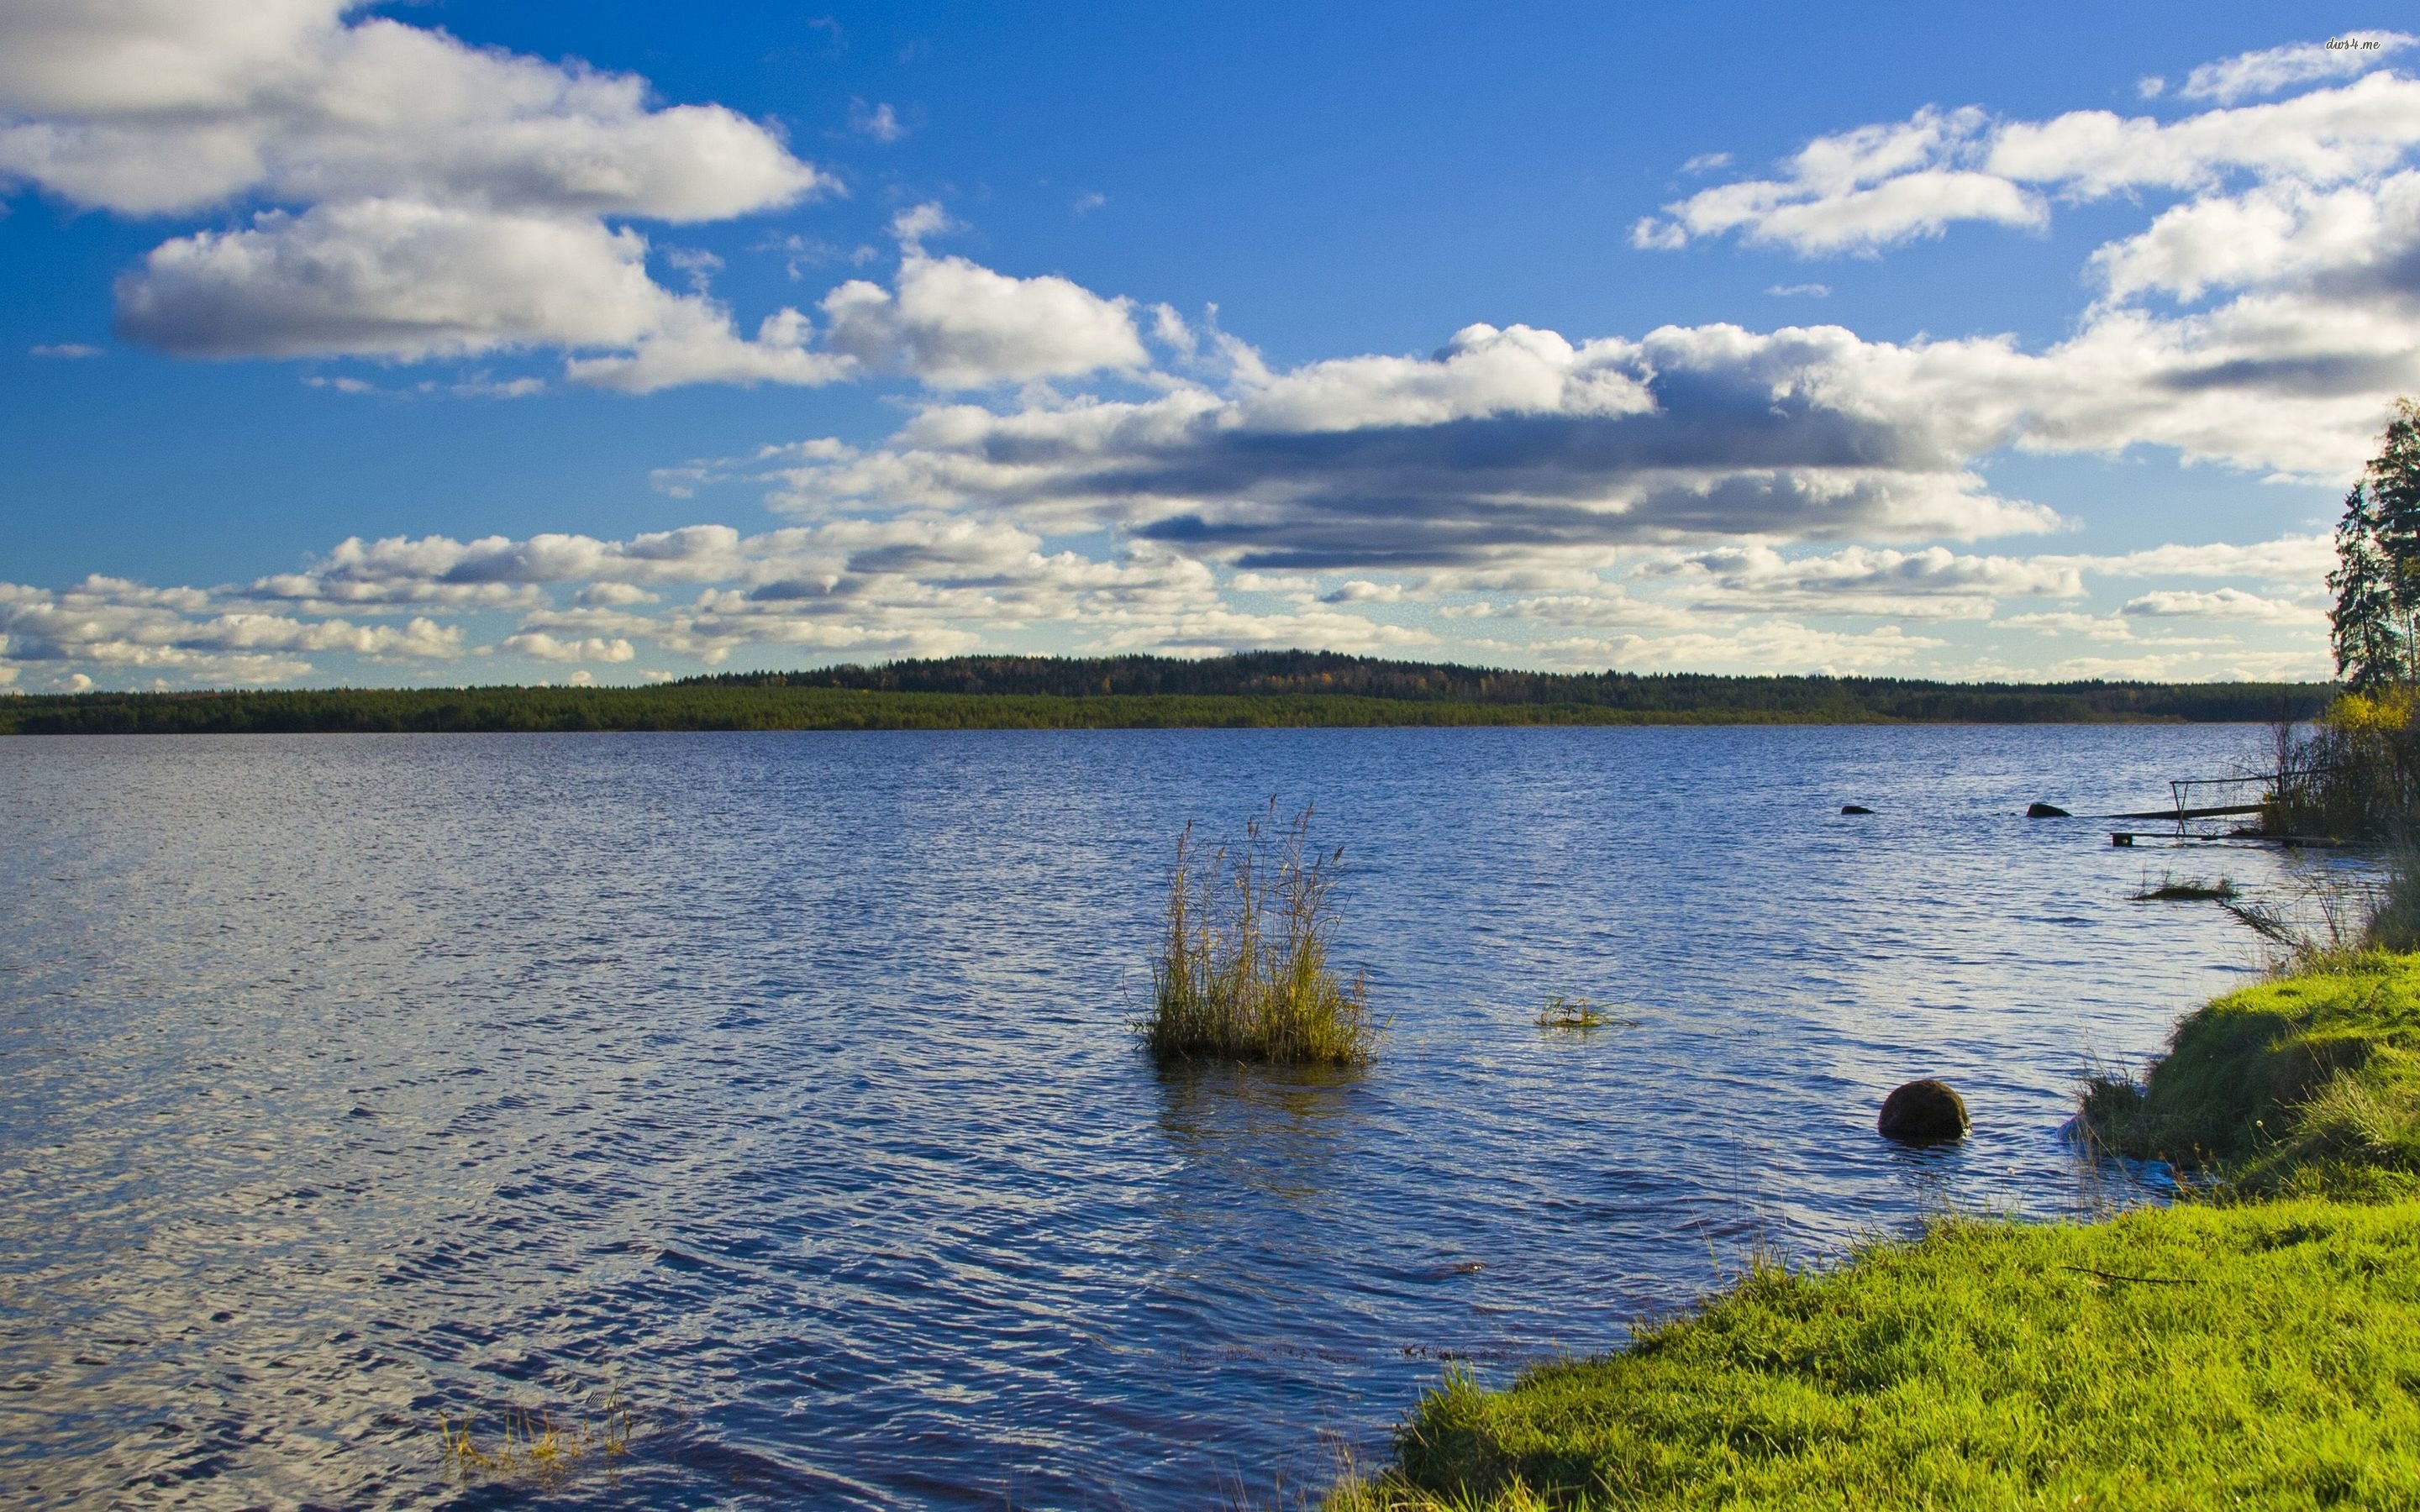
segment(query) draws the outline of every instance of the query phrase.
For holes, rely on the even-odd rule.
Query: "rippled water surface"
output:
[[[2255,760],[2261,732],[2209,727],[136,738],[0,741],[0,1501],[26,1504],[1201,1506],[1230,1488],[1267,1502],[1325,1481],[1337,1439],[1369,1452],[1450,1358],[1497,1379],[1527,1358],[1618,1344],[1632,1319],[1684,1304],[1759,1242],[1816,1256],[1947,1203],[2058,1214],[2090,1198],[2058,1130],[2086,1057],[2142,1058],[2176,1016],[2252,965],[2250,937],[2213,907],[2127,903],[2146,869],[2218,870],[2273,894],[2298,885],[2290,856],[2113,849],[2102,826],[2016,818],[2031,798],[2092,811],[2163,802],[2165,780]],[[1354,1079],[1154,1071],[1131,1041],[1170,843],[1187,817],[1229,828],[1275,794],[1348,848],[1341,948],[1392,1023],[1376,1067]],[[630,1453],[548,1484],[448,1478],[435,1421],[520,1407],[587,1421],[610,1389],[634,1411]],[[1928,1072],[1965,1090],[1978,1132],[1954,1151],[1908,1152],[1872,1135],[1880,1095]],[[1534,1026],[1547,993],[1610,998],[1632,1025],[1576,1037]]]

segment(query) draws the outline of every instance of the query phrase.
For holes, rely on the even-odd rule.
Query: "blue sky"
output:
[[[1878,9],[1391,7],[1097,8],[346,5],[339,0],[21,0],[0,7],[0,684],[11,688],[638,679],[975,650],[1208,652],[1285,644],[1555,669],[1874,671],[1956,678],[2325,676],[2324,533],[2397,393],[2420,393],[2420,46],[2358,14],[2311,22],[2274,7],[2055,6],[1921,25]]]

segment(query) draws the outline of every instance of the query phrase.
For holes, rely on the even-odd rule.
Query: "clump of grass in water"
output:
[[[1603,1005],[1591,1000],[1557,994],[1547,997],[1545,1008],[1537,1016],[1536,1023],[1541,1028],[1555,1029],[1588,1030],[1615,1026],[1635,1026],[1635,1021],[1616,1017]]]
[[[2133,901],[2206,901],[2229,902],[2238,896],[2238,890],[2228,877],[2221,876],[2213,884],[2195,877],[2177,878],[2164,870],[2159,883],[2154,885],[2146,880],[2140,889],[2131,897]]]
[[[504,1416],[502,1438],[482,1449],[473,1438],[474,1417],[467,1416],[458,1429],[441,1412],[439,1423],[444,1463],[467,1483],[475,1476],[554,1486],[593,1460],[613,1461],[628,1454],[633,1416],[615,1391],[608,1395],[599,1427],[582,1423],[567,1429],[556,1427],[549,1413],[508,1408]]]
[[[1151,1053],[1161,1061],[1214,1059],[1344,1066],[1372,1059],[1375,1031],[1368,1013],[1365,978],[1342,979],[1327,959],[1337,916],[1329,900],[1343,851],[1320,853],[1308,845],[1311,808],[1280,825],[1273,799],[1266,817],[1247,824],[1242,843],[1201,853],[1188,824],[1178,841],[1161,947],[1153,961],[1154,1004],[1139,1028]]]

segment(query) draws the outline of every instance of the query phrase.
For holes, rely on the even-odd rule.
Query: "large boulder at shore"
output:
[[[1955,1140],[1965,1136],[1971,1125],[1961,1095],[1942,1080],[1928,1078],[1904,1084],[1891,1092],[1884,1103],[1877,1123],[1878,1132],[1885,1137],[1907,1143],[1926,1143]]]

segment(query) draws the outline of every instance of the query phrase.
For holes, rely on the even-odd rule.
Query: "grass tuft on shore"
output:
[[[1314,851],[1308,842],[1312,810],[1280,824],[1273,801],[1264,818],[1248,823],[1242,841],[1202,854],[1188,824],[1177,841],[1160,948],[1153,961],[1154,998],[1151,1012],[1138,1026],[1150,1052],[1162,1062],[1214,1060],[1342,1066],[1364,1064],[1373,1056],[1375,1034],[1362,976],[1344,980],[1329,962],[1336,916],[1331,898],[1343,851]]]
[[[2371,949],[2340,951],[2312,960],[2305,970],[2225,995],[2185,1018],[2174,1032],[2167,1054],[2140,1084],[2115,1078],[2097,1079],[2085,1089],[2083,1113],[2100,1142],[2125,1154],[2163,1159],[2216,1183],[2217,1195],[2245,1196],[2288,1193],[2374,1199],[2420,1195],[2420,957]]]
[[[1395,1466],[1333,1492],[1330,1512],[1458,1508],[1908,1506],[2169,1508],[2420,1504],[2420,1204],[2365,1206],[2307,1199],[2226,1207],[2186,1205],[2086,1226],[1943,1219],[1916,1241],[1876,1243],[1828,1273],[1761,1265],[1698,1316],[1639,1331],[1629,1349],[1597,1359],[1541,1365],[1498,1393],[1458,1374],[1423,1400],[1399,1433]]]

